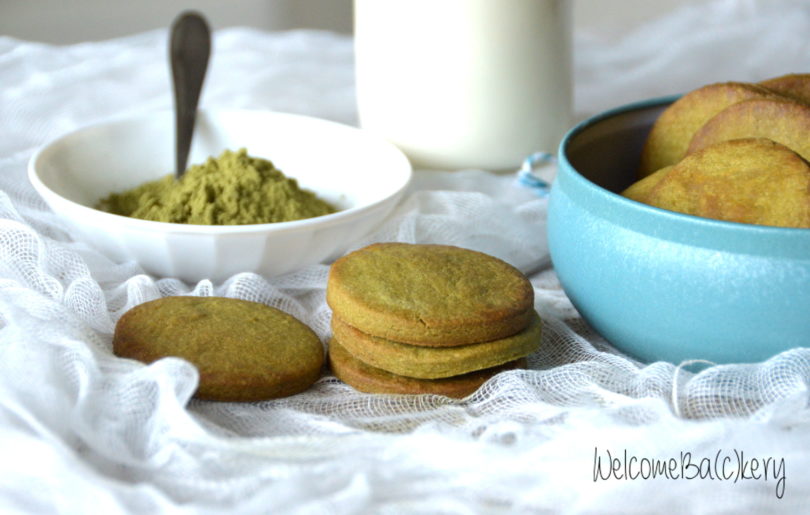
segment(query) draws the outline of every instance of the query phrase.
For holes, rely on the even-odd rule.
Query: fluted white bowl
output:
[[[247,148],[249,154],[271,160],[284,173],[339,208],[338,212],[320,217],[281,223],[220,226],[163,223],[120,216],[93,209],[97,202],[110,193],[123,191],[172,172],[174,160],[173,114],[169,112],[149,113],[79,129],[43,146],[31,158],[28,169],[29,180],[51,209],[62,217],[76,239],[82,240],[116,261],[135,260],[150,274],[190,281],[210,279],[218,282],[240,272],[250,271],[270,276],[286,273],[300,267],[332,259],[343,253],[351,242],[372,230],[393,209],[409,183],[413,169],[404,154],[391,144],[360,129],[317,118],[276,112],[241,110],[216,110],[199,112],[189,163],[199,163],[228,149]]]

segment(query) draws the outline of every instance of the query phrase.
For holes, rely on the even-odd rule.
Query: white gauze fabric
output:
[[[284,399],[250,404],[204,402],[191,399],[199,377],[191,364],[171,357],[148,366],[112,356],[111,338],[117,318],[134,305],[166,295],[223,295],[262,302],[285,310],[311,326],[325,343],[330,313],[323,298],[328,265],[315,265],[275,279],[243,272],[218,285],[205,280],[195,284],[144,275],[135,263],[114,263],[75,240],[31,188],[25,176],[26,163],[36,147],[69,130],[114,116],[171,107],[164,30],[110,41],[58,47],[0,38],[0,409],[0,511],[90,513],[306,513],[657,512],[798,511],[810,498],[810,484],[802,476],[810,461],[809,350],[796,348],[760,364],[715,366],[694,374],[668,363],[640,364],[613,349],[581,321],[548,267],[532,276],[537,308],[545,320],[542,348],[530,358],[530,369],[502,373],[468,397],[362,395],[328,375],[307,392]],[[806,70],[810,16],[803,1],[721,2],[686,7],[609,43],[579,34],[576,43],[577,109],[579,116],[645,97],[674,93],[716,80],[753,79]],[[351,38],[323,32],[266,33],[245,29],[218,30],[202,106],[279,109],[355,124]],[[486,251],[526,269],[546,262],[545,200],[516,185],[513,177],[470,171],[422,173],[396,211],[371,235],[351,245],[354,249],[374,241],[439,242]],[[668,460],[690,451],[696,461],[722,451],[784,464],[761,479],[594,479],[595,454],[605,452]]]

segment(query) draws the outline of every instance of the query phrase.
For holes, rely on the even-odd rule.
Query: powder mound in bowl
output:
[[[217,158],[210,157],[205,163],[191,166],[178,181],[172,174],[121,193],[114,193],[98,202],[97,209],[124,216],[162,222],[207,225],[237,225],[282,222],[322,216],[337,211],[334,207],[311,192],[300,188],[295,179],[287,177],[268,160],[249,156],[245,148],[235,151],[226,150]]]

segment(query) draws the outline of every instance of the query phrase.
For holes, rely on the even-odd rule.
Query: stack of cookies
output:
[[[503,370],[525,366],[525,357],[535,351],[540,344],[541,320],[533,308],[533,288],[524,275],[509,264],[486,254],[452,246],[382,243],[366,247],[340,258],[331,266],[327,287],[327,301],[333,312],[332,323],[333,336],[329,345],[329,361],[335,376],[359,390],[374,393],[433,393],[461,398],[473,392],[490,377]]]

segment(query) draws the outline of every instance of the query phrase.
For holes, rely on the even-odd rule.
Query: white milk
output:
[[[517,169],[524,158],[535,151],[556,152],[556,147],[571,119],[570,6],[566,0],[354,0],[357,98],[361,126],[378,133],[399,146],[418,168],[453,169],[472,167],[493,170]]]

